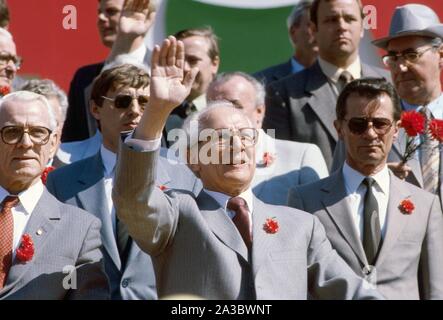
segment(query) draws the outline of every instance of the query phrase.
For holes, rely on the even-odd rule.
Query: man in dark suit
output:
[[[398,133],[398,127],[401,110],[399,100],[393,86],[382,79],[368,78],[352,81],[342,92],[337,101],[337,119],[334,124],[340,137],[344,142],[347,150],[346,161],[343,166],[329,177],[313,183],[297,187],[289,192],[289,205],[311,213],[318,217],[326,229],[326,233],[333,247],[356,273],[369,279],[386,298],[399,300],[422,299],[443,299],[443,217],[438,198],[434,195],[399,179],[387,169],[387,160],[392,144]]]
[[[106,61],[84,66],[78,69],[75,73],[71,83],[68,95],[69,106],[61,138],[63,142],[67,142],[83,140],[87,139],[95,134],[97,130],[97,123],[89,110],[89,102],[91,91],[91,85],[95,77],[99,75],[103,68],[108,62],[112,62],[119,54],[128,53],[134,58],[141,62],[151,56],[143,42],[143,37],[153,23],[155,7],[155,2],[148,0],[137,0],[133,1],[115,0],[99,0],[97,23],[99,34],[103,45],[111,49],[112,48],[111,54]],[[143,11],[149,11],[145,15],[146,19],[140,22],[143,24],[148,23],[142,27],[144,33],[135,37],[127,38],[127,32],[133,25],[132,23],[128,25],[127,22],[131,22],[129,18],[136,10]],[[120,19],[123,13],[127,20]]]
[[[27,91],[18,91],[6,96],[0,103],[0,197],[1,201],[0,224],[0,299],[109,299],[109,287],[102,260],[99,220],[83,210],[61,203],[46,190],[41,180],[41,175],[56,146],[56,119],[47,99],[43,96]]]
[[[338,94],[347,82],[365,76],[381,76],[388,77],[388,73],[383,70],[361,63],[358,53],[360,40],[363,35],[363,20],[362,5],[360,0],[315,0],[311,8],[310,17],[313,24],[314,32],[319,48],[319,58],[314,65],[298,73],[274,82],[267,87],[266,111],[264,129],[276,129],[276,138],[317,144],[322,152],[329,168],[331,168],[332,157],[337,141],[337,135],[333,125],[335,117],[334,109]]]
[[[111,191],[114,179],[114,170],[118,145],[120,138],[120,132],[131,130],[137,125],[148,100],[149,90],[149,76],[147,72],[131,65],[122,65],[102,72],[94,82],[92,93],[92,106],[91,111],[95,118],[100,121],[103,141],[99,151],[93,156],[66,166],[53,172],[48,176],[47,187],[60,201],[77,206],[93,214],[102,221],[101,235],[104,246],[103,250],[106,270],[111,286],[111,299],[122,299],[126,300],[141,299],[157,299],[157,294],[153,268],[151,260],[148,254],[142,252],[135,242],[127,236],[126,229],[116,217],[111,197]],[[172,165],[167,159],[162,157],[156,181],[157,186],[163,188],[175,188],[192,191],[198,187],[197,180],[185,165]]]
[[[294,53],[290,60],[280,64],[272,66],[260,71],[256,72],[253,76],[263,83],[265,86],[272,82],[287,76],[298,72],[312,65],[316,60],[318,52],[318,46],[316,45],[312,30],[310,23],[309,11],[312,4],[312,0],[302,0],[296,4],[287,19],[287,25],[289,33],[289,38],[291,43],[294,48]]]
[[[158,151],[164,126],[170,113],[189,93],[198,70],[193,67],[189,73],[184,73],[184,43],[170,37],[164,40],[161,50],[157,45],[153,53],[150,101],[135,132],[120,148],[113,197],[117,215],[127,226],[129,232],[142,250],[151,254],[154,264],[159,296],[181,293],[186,293],[212,299],[307,299],[307,297],[337,299],[382,298],[377,292],[366,288],[362,279],[357,277],[332,249],[318,220],[306,213],[284,207],[264,204],[253,196],[250,185],[255,169],[255,144],[258,134],[248,118],[230,103],[224,102],[197,113],[185,124],[187,157],[191,170],[202,179],[204,190],[196,197],[189,192],[179,191],[164,192],[155,186],[155,176],[158,171]],[[201,140],[201,133],[210,138]]]

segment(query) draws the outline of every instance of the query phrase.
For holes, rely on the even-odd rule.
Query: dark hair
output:
[[[91,94],[91,98],[98,106],[102,106],[104,100],[101,96],[105,96],[110,89],[116,89],[121,86],[127,86],[135,88],[142,88],[148,86],[150,83],[150,76],[146,71],[130,64],[125,64],[102,71],[94,80]]]
[[[202,28],[184,29],[174,34],[177,40],[182,40],[186,38],[194,36],[198,36],[206,38],[209,44],[209,48],[208,55],[213,62],[220,55],[218,42],[218,38],[215,34],[211,27],[204,27]]]
[[[10,16],[8,6],[6,0],[0,0],[0,27],[3,28],[4,28],[9,24],[10,20]]]
[[[389,96],[393,104],[393,119],[396,121],[400,119],[401,109],[399,98],[392,84],[391,84],[384,78],[372,78],[368,77],[355,80],[346,85],[342,92],[339,95],[336,106],[336,114],[337,120],[342,120],[345,118],[347,110],[347,101],[349,96],[353,93],[357,93],[359,96],[367,98],[371,100],[381,96],[383,93]]]
[[[311,22],[313,22],[316,27],[318,24],[318,10],[321,0],[314,0],[310,9],[310,16]],[[363,7],[361,0],[356,0],[357,4],[359,5],[361,17],[362,19],[364,18]],[[336,0],[322,0],[328,2],[334,1]]]

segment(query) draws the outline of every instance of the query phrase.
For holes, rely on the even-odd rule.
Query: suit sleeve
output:
[[[422,247],[419,271],[419,280],[421,291],[420,293],[421,299],[434,299],[443,300],[443,216],[438,197],[436,196],[433,202],[428,222],[426,234]]]
[[[102,245],[100,231],[101,224],[99,220],[94,218],[87,232],[76,263],[76,274],[75,272],[76,287],[70,290],[68,296],[68,300],[99,300],[110,299],[110,292],[108,279],[104,267],[103,255],[100,249]]]
[[[159,155],[159,150],[146,152],[141,152],[130,149],[126,144],[121,143],[117,165],[116,177],[112,195],[114,205],[116,213],[120,220],[124,222],[128,229],[129,233],[143,251],[153,256],[160,254],[172,239],[175,233],[178,221],[179,212],[177,199],[173,197],[169,197],[155,185],[156,168]]]
[[[282,87],[283,87],[281,81],[276,81],[267,86],[266,91],[266,101],[265,99],[266,108],[265,117],[263,125],[263,129],[275,129],[275,138],[279,139],[290,140],[292,135],[291,131],[290,118],[289,105],[285,96],[285,92]]]
[[[329,175],[327,166],[325,161],[323,155],[317,145],[310,144],[306,147],[301,164],[301,171],[300,184],[304,184],[308,183],[313,182],[326,177]]]
[[[384,299],[382,295],[370,287],[369,283],[356,275],[352,270],[331,246],[330,242],[326,237],[325,231],[318,218],[313,217],[313,226],[310,244],[308,250],[308,288],[310,296],[315,299],[364,300],[373,300]]]

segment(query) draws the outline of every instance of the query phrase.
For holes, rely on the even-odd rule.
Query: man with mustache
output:
[[[77,206],[97,216],[103,222],[101,232],[106,272],[111,283],[111,298],[119,300],[140,299],[157,299],[157,294],[153,269],[150,256],[142,252],[127,234],[126,227],[116,217],[113,203],[111,197],[111,192],[114,181],[115,166],[118,147],[121,132],[133,131],[138,124],[149,99],[149,89],[150,79],[147,71],[133,65],[125,64],[103,71],[93,84],[91,96],[91,112],[99,123],[103,137],[103,142],[99,151],[95,155],[63,167],[54,171],[48,176],[47,187],[60,201]],[[166,188],[177,188],[191,191],[198,186],[198,182],[185,165],[171,165],[167,159],[162,157],[156,182],[159,187]]]
[[[263,128],[276,130],[276,138],[317,144],[323,154],[329,169],[331,168],[333,153],[338,139],[333,123],[335,117],[334,110],[338,95],[346,83],[351,80],[366,76],[381,76],[388,77],[388,73],[384,70],[361,63],[358,52],[360,41],[363,36],[363,19],[362,4],[360,0],[315,0],[312,5],[310,15],[319,52],[319,57],[314,65],[304,70],[272,83],[267,87],[266,113]]]
[[[397,178],[387,167],[387,160],[393,141],[398,135],[398,126],[401,109],[398,97],[392,85],[384,79],[372,78],[362,78],[347,85],[338,98],[336,110],[337,119],[334,123],[339,137],[343,140],[347,151],[345,164],[329,177],[314,183],[296,187],[290,191],[288,201],[290,206],[309,212],[319,218],[326,230],[327,236],[333,247],[339,254],[358,275],[367,277],[387,299],[405,300],[414,299],[443,299],[443,217],[438,198],[432,194]]]

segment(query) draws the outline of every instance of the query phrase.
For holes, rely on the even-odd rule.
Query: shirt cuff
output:
[[[157,139],[151,140],[145,140],[132,138],[132,134],[131,134],[127,137],[126,137],[124,141],[125,141],[126,145],[137,151],[141,152],[145,152],[154,151],[160,148],[161,146],[161,137]]]

